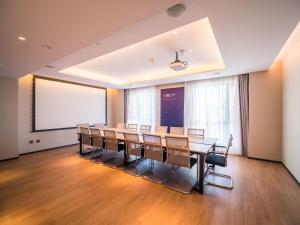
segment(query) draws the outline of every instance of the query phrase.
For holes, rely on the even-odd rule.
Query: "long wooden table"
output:
[[[189,145],[190,151],[191,153],[196,155],[197,156],[198,170],[199,177],[197,178],[197,182],[194,188],[201,194],[205,193],[204,192],[204,184],[205,162],[205,157],[207,153],[210,149],[215,149],[215,147],[217,139],[213,138],[203,138],[194,136],[192,137],[189,136]],[[116,132],[116,138],[121,141],[125,141],[124,134],[125,133],[137,133],[139,134],[140,142],[143,143],[143,134],[139,132],[125,129],[113,128],[107,128],[103,130],[111,130]],[[150,132],[147,134],[158,135],[162,137],[162,144],[165,148],[166,145],[165,138],[167,136],[188,137],[185,135],[179,135],[171,134],[156,132]],[[128,158],[126,151],[124,151],[124,164],[125,166],[129,164],[131,163],[127,161],[129,157]],[[83,154],[82,139],[80,133],[79,136],[80,148],[80,152],[81,156]],[[101,133],[102,137],[104,137],[104,133],[102,129],[101,128]]]

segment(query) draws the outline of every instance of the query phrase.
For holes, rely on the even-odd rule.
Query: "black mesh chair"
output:
[[[205,173],[206,181],[207,184],[224,188],[228,189],[232,189],[233,187],[233,180],[231,176],[215,172],[215,166],[227,167],[227,158],[229,150],[232,145],[233,136],[231,135],[230,134],[226,148],[227,149],[223,152],[211,150],[207,153],[205,161],[206,165],[207,163],[207,168]],[[227,179],[231,183],[228,185],[223,185],[212,181],[208,181],[207,179],[209,175],[213,176],[220,177]]]

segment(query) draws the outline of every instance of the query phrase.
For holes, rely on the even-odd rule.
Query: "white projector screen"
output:
[[[35,76],[34,79],[33,97],[34,95],[33,108],[33,131],[55,130],[60,129],[70,129],[76,127],[77,124],[84,123],[88,123],[92,124],[97,123],[102,123],[106,124],[106,89],[82,84]]]

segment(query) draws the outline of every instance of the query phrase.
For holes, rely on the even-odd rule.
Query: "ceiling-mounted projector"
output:
[[[176,71],[180,71],[185,69],[189,66],[188,65],[186,61],[180,61],[178,58],[178,52],[176,52],[176,57],[175,61],[170,63],[169,66],[172,69]]]

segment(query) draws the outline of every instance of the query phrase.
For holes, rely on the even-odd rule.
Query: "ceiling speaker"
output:
[[[171,7],[167,9],[167,14],[172,17],[178,17],[182,15],[186,9],[185,5],[181,4],[177,4],[173,6],[171,6]]]

